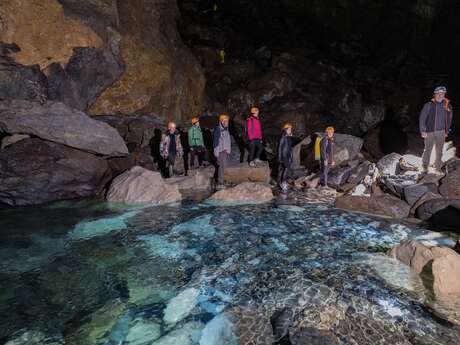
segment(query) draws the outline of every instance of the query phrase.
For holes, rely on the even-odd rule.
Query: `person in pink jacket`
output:
[[[262,138],[263,140],[262,132],[262,128],[261,123],[259,117],[259,109],[256,107],[252,107],[250,111],[252,113],[248,118],[246,123],[247,135],[249,142],[250,149],[249,152],[249,165],[253,167],[258,163],[261,163],[260,157],[262,153],[263,149]]]

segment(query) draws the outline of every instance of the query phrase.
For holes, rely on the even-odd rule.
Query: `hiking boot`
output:
[[[250,161],[252,162],[249,162],[249,166],[251,167],[255,167],[256,165],[254,161]]]
[[[280,184],[280,187],[283,192],[287,192],[288,190],[288,184],[285,182],[284,182]]]

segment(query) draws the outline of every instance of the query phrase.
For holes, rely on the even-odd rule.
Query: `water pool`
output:
[[[160,207],[131,207],[91,201],[63,202],[40,207],[0,210],[0,344],[114,344],[145,345],[313,344],[460,344],[460,331],[457,310],[436,303],[420,278],[403,265],[385,256],[385,251],[404,238],[418,237],[447,244],[448,238],[421,229],[369,216],[343,212],[331,207],[331,197],[319,199],[302,196],[276,199],[272,204],[226,206],[201,203],[190,203]]]

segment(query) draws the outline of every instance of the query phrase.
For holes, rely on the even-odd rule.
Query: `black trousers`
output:
[[[202,146],[191,146],[190,149],[190,166],[192,169],[195,165],[195,158],[198,158],[198,162],[199,166],[202,166],[205,158],[205,148]]]
[[[263,145],[261,140],[257,139],[250,141],[250,144],[249,161],[250,162],[256,159],[260,159],[263,149]]]
[[[290,165],[288,166],[286,166],[281,163],[280,163],[278,167],[278,179],[277,177],[278,184],[280,184],[284,182],[288,182],[288,180],[290,176]]]

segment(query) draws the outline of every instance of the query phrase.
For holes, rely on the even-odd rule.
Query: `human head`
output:
[[[287,123],[283,125],[283,129],[288,136],[291,136],[292,134],[292,124],[288,123]]]
[[[198,117],[194,117],[193,119],[192,117],[191,123],[192,121],[192,125],[199,125],[199,121]]]
[[[326,131],[326,133],[327,137],[332,138],[334,134],[335,130],[334,127],[328,126],[330,127],[327,127],[325,131]]]
[[[219,117],[220,124],[221,122],[223,126],[228,127],[229,121],[229,116],[225,114],[221,114]]]
[[[255,107],[251,107],[250,111],[251,115],[258,117],[259,115],[259,108],[254,106]]]
[[[447,91],[446,87],[442,86],[439,86],[435,88],[434,93],[434,97],[436,101],[440,102],[444,99],[447,92]]]
[[[176,129],[176,124],[174,122],[170,121],[169,123],[168,121],[168,130],[170,133],[174,133]]]

